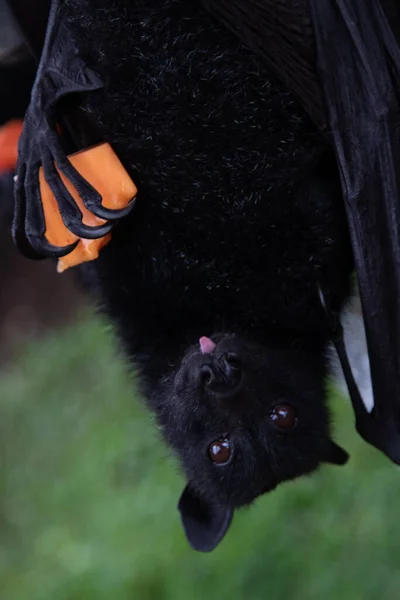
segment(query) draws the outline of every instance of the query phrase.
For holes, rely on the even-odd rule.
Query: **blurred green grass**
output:
[[[0,372],[0,421],[1,479],[0,512],[0,596],[2,600],[255,600],[265,599],[326,600],[392,600],[399,597],[400,471],[358,438],[354,431],[351,409],[343,399],[333,395],[336,437],[352,454],[352,460],[346,468],[324,467],[317,475],[280,487],[277,491],[258,500],[254,507],[237,514],[228,536],[216,551],[208,555],[196,554],[186,544],[175,505],[184,483],[175,463],[160,440],[152,420],[134,392],[134,386],[116,352],[111,333],[99,319],[87,314],[75,325],[28,345],[17,362]]]

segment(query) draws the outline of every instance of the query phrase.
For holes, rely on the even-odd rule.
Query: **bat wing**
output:
[[[297,97],[316,124],[325,131],[335,151],[339,168],[365,323],[374,395],[374,408],[371,414],[366,411],[349,369],[342,340],[336,340],[354,406],[357,429],[364,439],[384,452],[395,462],[400,464],[400,216],[399,171],[400,157],[399,130],[400,50],[394,33],[400,32],[399,7],[390,0],[203,0],[206,8],[227,25],[247,45],[259,53],[282,81]]]
[[[13,231],[13,237],[20,251],[29,258],[60,257],[72,252],[81,239],[90,240],[102,238],[110,232],[114,221],[126,215],[133,206],[133,202],[122,209],[114,210],[103,206],[101,194],[93,187],[68,158],[67,151],[74,139],[74,132],[83,128],[81,116],[78,127],[71,125],[71,118],[68,113],[76,115],[79,111],[79,94],[103,89],[103,83],[95,72],[85,63],[65,26],[61,10],[62,0],[53,0],[50,6],[43,48],[29,106],[25,116],[22,134],[19,141]],[[41,192],[40,177],[41,172],[54,197],[65,228],[74,236],[75,242],[64,245],[51,244],[46,237],[47,227]],[[85,224],[83,213],[66,183],[65,177],[72,185],[82,200],[85,209],[102,221],[94,225]],[[14,5],[21,3],[20,10],[13,9],[16,16],[24,14],[24,32],[28,31],[27,17],[29,6],[25,0],[18,0]],[[36,33],[33,41],[29,40],[37,56],[40,52]],[[44,6],[49,5],[48,0],[41,0]],[[30,10],[36,10],[36,3]]]
[[[374,409],[370,415],[356,396],[352,394],[357,429],[364,439],[384,452],[395,462],[400,464],[400,186],[399,170],[400,158],[399,131],[400,50],[393,30],[390,26],[381,4],[375,0],[311,0],[317,52],[319,76],[327,109],[329,127],[340,170],[344,198],[353,250],[365,324],[374,396]],[[387,2],[387,7],[391,9],[391,24],[398,22],[393,5]]]

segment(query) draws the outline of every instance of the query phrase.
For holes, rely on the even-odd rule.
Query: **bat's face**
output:
[[[329,439],[329,419],[324,399],[322,359],[290,347],[268,348],[249,343],[237,336],[222,336],[202,337],[199,343],[187,351],[177,372],[168,379],[168,391],[158,416],[167,441],[178,453],[189,481],[179,505],[186,533],[191,544],[197,549],[206,551],[214,548],[222,538],[230,523],[234,508],[251,502],[258,496],[273,489],[281,482],[312,472],[322,462],[345,463],[348,455]]]

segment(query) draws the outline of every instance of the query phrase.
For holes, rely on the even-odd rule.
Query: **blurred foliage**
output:
[[[87,314],[76,325],[30,344],[19,359],[0,374],[1,493],[0,500],[0,596],[2,600],[246,600],[321,600],[387,600],[399,597],[400,581],[398,557],[400,477],[396,467],[360,440],[354,431],[352,412],[346,402],[334,395],[336,440],[350,451],[353,458],[346,468],[326,466],[315,476],[281,486],[277,491],[258,500],[253,507],[239,512],[227,537],[216,551],[208,555],[197,554],[188,547],[181,528],[176,505],[183,483],[175,462],[161,442],[151,418],[134,392],[134,385],[121,359],[116,356],[116,345],[103,322]]]

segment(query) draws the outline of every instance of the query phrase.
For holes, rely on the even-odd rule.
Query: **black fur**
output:
[[[103,250],[98,260],[81,268],[82,276],[116,326],[133,363],[138,370],[143,391],[160,424],[167,441],[176,451],[191,485],[180,506],[190,542],[199,549],[212,549],[226,531],[233,507],[247,503],[284,480],[313,471],[322,461],[344,462],[329,440],[329,425],[324,388],[326,365],[324,354],[328,336],[324,313],[318,300],[317,281],[322,279],[337,308],[347,295],[352,262],[338,176],[330,150],[291,95],[269,74],[257,58],[209,16],[196,0],[114,0],[67,0],[64,8],[70,29],[87,61],[107,82],[105,97],[97,93],[84,97],[86,109],[114,147],[140,190],[134,212],[114,230],[112,243]],[[216,360],[228,347],[241,357],[243,384],[235,397],[225,401],[204,389],[202,380],[189,378],[199,363]],[[297,427],[285,434],[273,428],[267,417],[278,402],[290,403],[297,409]],[[225,468],[212,465],[207,452],[210,442],[227,433],[234,442],[233,460]],[[201,355],[197,341],[203,335],[220,340],[214,355]],[[200,541],[197,525],[208,534]]]

